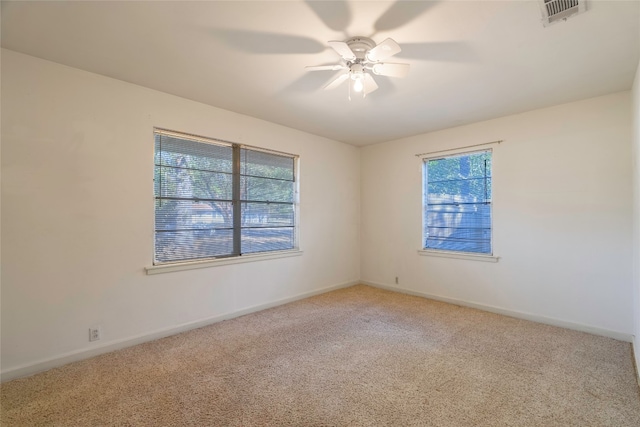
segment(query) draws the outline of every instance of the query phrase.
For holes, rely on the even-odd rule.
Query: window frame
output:
[[[493,176],[494,164],[494,151],[492,147],[474,149],[470,150],[469,147],[460,149],[444,150],[448,153],[439,152],[427,153],[421,155],[417,155],[421,161],[421,167],[420,171],[421,177],[421,224],[422,224],[420,237],[421,241],[418,254],[425,256],[473,260],[488,262],[496,262],[501,258],[495,255],[494,222],[494,180]],[[425,247],[426,243],[425,237],[427,226],[425,218],[425,209],[427,205],[428,168],[427,165],[430,160],[465,156],[486,152],[490,153],[491,161],[491,212],[490,246],[491,250],[490,253],[458,251]]]
[[[301,255],[302,253],[299,246],[300,239],[299,166],[299,155],[225,140],[154,127],[153,132],[154,147],[153,152],[153,176],[152,183],[155,183],[155,173],[156,168],[155,159],[156,154],[155,141],[158,135],[181,139],[185,139],[204,144],[210,144],[216,146],[226,146],[237,152],[234,156],[238,162],[242,162],[240,154],[242,150],[247,150],[291,158],[293,163],[293,179],[292,183],[293,189],[293,200],[291,204],[293,208],[293,247],[287,249],[240,253],[233,253],[215,256],[180,260],[158,261],[156,249],[156,235],[157,231],[155,203],[157,199],[155,188],[155,184],[152,190],[153,212],[153,226],[152,265],[145,268],[148,274],[153,274],[190,269],[255,261]],[[237,187],[243,175],[241,164],[236,173],[236,166],[234,166],[232,185]],[[243,228],[238,221],[233,224],[232,232],[234,240],[240,240]],[[243,201],[234,196],[232,201],[240,206]],[[240,208],[234,208],[234,216]]]

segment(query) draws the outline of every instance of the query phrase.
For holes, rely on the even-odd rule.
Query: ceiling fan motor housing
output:
[[[345,42],[349,47],[357,58],[355,62],[359,63],[366,60],[366,55],[368,51],[375,47],[376,43],[372,39],[365,37],[352,37]]]

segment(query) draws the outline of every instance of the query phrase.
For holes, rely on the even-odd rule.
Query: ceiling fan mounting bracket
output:
[[[353,53],[356,57],[356,60],[353,62],[361,62],[365,60],[367,52],[375,47],[376,43],[371,39],[367,37],[356,36],[349,39],[345,41]]]

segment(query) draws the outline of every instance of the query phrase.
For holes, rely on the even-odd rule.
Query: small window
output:
[[[423,175],[423,248],[430,250],[451,251],[492,255],[492,193],[491,170],[491,150],[478,152],[467,153],[438,158],[424,160]]]
[[[201,260],[214,258],[238,256],[249,253],[289,250],[296,248],[296,170],[297,156],[222,142],[216,140],[156,130],[155,135],[155,162],[154,183],[155,205],[155,243],[154,264]]]

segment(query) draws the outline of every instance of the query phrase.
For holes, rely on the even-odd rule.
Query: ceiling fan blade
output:
[[[340,85],[342,83],[349,78],[349,73],[345,73],[340,75],[323,88],[325,89],[323,90],[328,90],[333,89]]]
[[[400,46],[391,38],[387,38],[379,44],[370,50],[367,54],[367,59],[371,61],[380,61],[390,57],[400,52],[401,50]]]
[[[356,55],[353,52],[345,42],[337,41],[329,41],[328,43],[344,60],[351,61],[356,59]]]
[[[314,71],[329,70],[335,71],[348,68],[344,65],[338,64],[333,64],[335,65],[331,65],[311,66],[307,66],[304,68],[310,71]]]
[[[378,89],[378,85],[377,84],[371,75],[372,74],[365,73],[364,76],[364,85],[363,92],[364,90],[364,95],[366,95]]]
[[[372,72],[377,75],[403,78],[408,74],[410,66],[409,64],[401,63],[378,63],[373,65]]]

